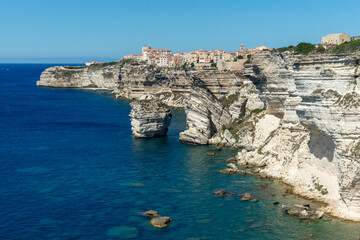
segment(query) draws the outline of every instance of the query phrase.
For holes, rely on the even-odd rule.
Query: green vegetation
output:
[[[232,95],[228,95],[223,97],[219,99],[221,101],[222,105],[228,108],[229,108],[231,104],[232,104],[236,101],[238,100],[239,95],[237,94],[230,94]]]
[[[191,63],[191,68],[194,68],[195,66],[195,64],[193,63]]]
[[[87,66],[65,66],[65,68],[70,69],[83,69],[89,67]]]
[[[251,113],[259,113],[265,110],[266,109],[255,109],[251,111],[253,112]]]
[[[303,42],[301,43],[300,43],[296,46],[295,51],[304,55],[308,55],[308,54],[316,49],[315,45],[308,43]]]
[[[322,195],[326,195],[328,194],[328,190],[322,185],[318,182],[318,178],[316,176],[314,179],[313,177],[313,182],[316,190],[320,192]]]
[[[250,63],[252,55],[250,54],[248,55],[247,56],[247,62],[246,60],[245,65],[246,63]]]
[[[244,122],[243,121],[241,118],[238,122],[237,120],[237,124],[240,125]]]
[[[211,66],[212,67],[217,67],[217,64],[216,63],[212,63]]]
[[[282,52],[289,51],[294,51],[294,47],[295,46],[291,45],[287,47],[284,47],[276,49],[276,51]]]
[[[353,40],[355,41],[345,42],[335,47],[332,51],[334,53],[349,53],[353,52],[358,51],[360,50],[360,40]]]
[[[187,62],[186,62],[181,66],[184,70],[187,66]]]
[[[236,57],[239,59],[243,59],[243,57],[244,56],[240,55]]]
[[[316,48],[316,52],[323,53],[327,52],[326,51],[326,49],[322,46],[318,46],[320,47]]]
[[[127,63],[129,63],[133,61],[132,59],[124,59],[120,60],[120,68],[121,68]]]

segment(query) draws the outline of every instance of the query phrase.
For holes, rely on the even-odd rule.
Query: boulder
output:
[[[316,210],[314,214],[313,215],[316,219],[320,219],[324,216],[324,212],[319,210]]]
[[[150,220],[150,224],[155,227],[160,228],[164,228],[168,226],[171,222],[171,219],[169,217],[165,216],[163,217],[159,217],[153,218]]]
[[[308,212],[309,211],[303,210],[299,212],[299,219],[309,219],[310,215]]]
[[[227,169],[232,172],[237,172],[238,171],[238,167],[233,163],[229,163],[228,165],[227,163]]]
[[[241,200],[248,201],[246,200],[251,200],[252,198],[250,194],[249,193],[245,193],[241,199]]]

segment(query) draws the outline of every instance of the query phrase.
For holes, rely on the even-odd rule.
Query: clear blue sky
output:
[[[155,48],[169,48],[174,52],[201,49],[209,50],[216,49],[223,49],[227,51],[236,51],[242,42],[246,48],[265,44],[270,47],[279,47],[297,44],[302,41],[316,43],[321,42],[321,36],[330,33],[344,32],[352,35],[360,35],[360,0],[344,0],[340,1],[324,0],[300,0],[296,1],[268,0],[191,0],[170,1],[132,0],[125,1],[117,0],[0,0],[0,62],[82,62],[91,60],[104,61],[118,60],[125,54],[140,53],[142,45],[149,45]]]

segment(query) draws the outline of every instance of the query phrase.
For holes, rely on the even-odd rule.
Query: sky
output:
[[[153,48],[170,48],[174,53],[200,49],[207,50],[222,49],[226,51],[233,52],[240,48],[240,44],[244,44],[245,48],[252,48],[262,45],[275,48],[291,45],[296,45],[300,42],[320,43],[322,36],[331,33],[345,32],[352,36],[360,35],[360,0],[344,0],[340,1],[328,0],[215,0],[160,0],[156,1],[148,0],[58,0],[0,0],[0,62],[5,63],[40,63],[75,63],[89,61],[109,61],[118,60],[128,53],[141,53],[141,46],[147,45]]]

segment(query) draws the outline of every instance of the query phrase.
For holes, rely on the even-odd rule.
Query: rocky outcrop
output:
[[[119,79],[120,71],[120,63],[115,63],[111,64],[99,64],[88,67],[66,67],[60,66],[52,67],[47,69],[41,74],[40,79],[37,83],[38,86],[52,87],[63,88],[80,88],[101,89],[113,91],[117,88]]]
[[[317,54],[305,56],[293,53],[280,53],[262,52],[253,56],[252,63],[245,66],[244,75],[248,76],[262,93],[267,109],[266,115],[272,114],[279,119],[279,124],[264,140],[258,141],[261,135],[256,136],[248,143],[252,143],[252,147],[239,153],[237,158],[241,164],[251,164],[265,167],[262,171],[271,176],[280,178],[295,187],[293,192],[312,198],[324,201],[330,205],[325,209],[338,217],[360,221],[360,161],[357,154],[357,150],[360,142],[359,75],[358,71],[360,55],[335,55]],[[254,144],[257,140],[258,144]]]
[[[41,75],[40,79],[37,83],[38,86],[55,87],[104,89],[112,91],[118,98],[135,99],[139,99],[145,95],[159,97],[168,93],[172,94],[172,98],[165,96],[164,101],[167,101],[171,105],[179,106],[182,102],[179,96],[189,96],[193,85],[201,85],[210,89],[212,93],[218,97],[222,95],[234,93],[242,86],[242,82],[246,79],[239,70],[233,71],[223,70],[219,70],[215,67],[205,66],[200,66],[192,68],[163,68],[141,62],[122,59],[118,62],[109,63],[78,67],[52,67],[45,70]]]
[[[231,120],[231,116],[229,112],[215,96],[211,92],[209,89],[202,87],[194,87],[188,99],[185,107],[186,117],[187,115],[186,124],[186,130],[180,133],[180,141],[193,144],[198,144],[203,145],[208,144],[209,139],[222,128],[223,125],[229,124]]]
[[[130,113],[132,130],[134,137],[143,138],[159,137],[164,136],[167,134],[170,123],[172,117],[171,110],[166,106],[156,101],[141,100],[143,101],[133,101],[131,104],[132,109]]]

